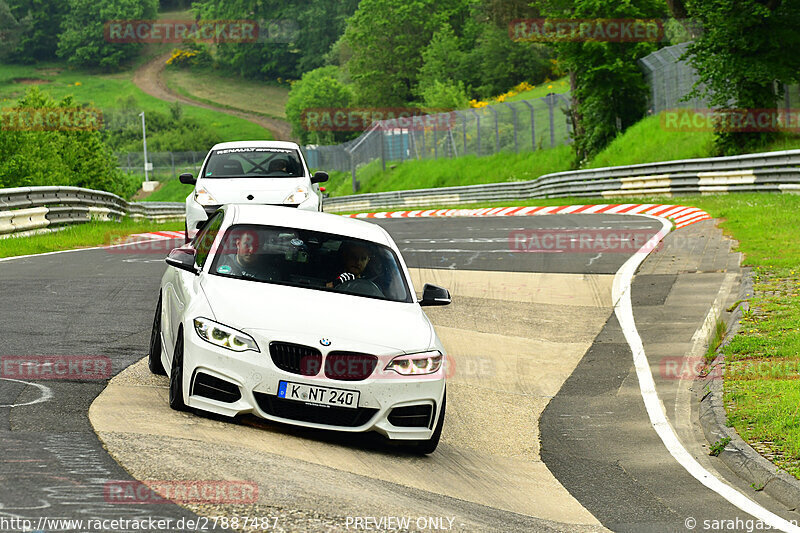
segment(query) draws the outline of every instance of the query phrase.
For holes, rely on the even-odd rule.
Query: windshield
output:
[[[236,225],[228,229],[215,255],[210,272],[216,275],[260,282],[294,286],[318,290],[339,292],[361,296],[401,302],[411,302],[412,298],[395,253],[388,247],[371,242],[337,235],[307,230],[258,225]]]
[[[285,177],[290,178],[303,176],[304,172],[301,160],[296,150],[275,148],[246,147],[242,148],[221,149],[213,151],[206,165],[203,177],[208,178],[236,178],[245,177],[249,178],[268,177],[272,178]]]

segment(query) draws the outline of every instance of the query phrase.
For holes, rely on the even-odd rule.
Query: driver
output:
[[[243,230],[231,236],[236,250],[236,254],[229,254],[223,264],[217,270],[218,272],[233,276],[251,279],[255,279],[260,277],[259,269],[256,268],[257,258],[256,251],[258,248],[258,236],[256,232],[252,230]]]
[[[342,263],[344,271],[340,274],[332,281],[326,284],[327,287],[335,287],[343,283],[357,279],[362,278],[370,259],[370,254],[368,248],[364,245],[356,243],[345,243],[342,247],[341,251]]]

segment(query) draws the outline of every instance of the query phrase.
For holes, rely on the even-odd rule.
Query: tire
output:
[[[172,362],[172,366],[170,375],[169,398],[169,405],[173,410],[182,411],[186,411],[187,407],[184,402],[183,395],[183,334],[181,330],[179,334],[176,344]]]
[[[166,375],[166,372],[161,361],[162,344],[160,335],[161,329],[161,322],[162,300],[160,295],[155,313],[151,335],[148,358],[148,366],[151,373],[158,375]]]
[[[417,454],[426,455],[433,453],[438,446],[443,429],[446,407],[446,390],[443,398],[438,421],[433,434],[430,439],[423,441],[417,441],[409,446],[410,451]]]

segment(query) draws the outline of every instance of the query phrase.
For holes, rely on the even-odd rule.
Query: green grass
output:
[[[0,240],[0,257],[9,257],[38,254],[56,251],[108,245],[116,238],[123,235],[156,231],[172,230],[177,231],[185,229],[183,222],[157,223],[146,221],[135,221],[126,219],[121,222],[101,222],[97,221],[68,227],[64,230],[43,234],[24,237],[11,237]]]
[[[360,193],[491,183],[531,180],[548,173],[555,172],[569,168],[571,154],[569,146],[563,146],[552,149],[518,154],[512,153],[502,153],[489,156],[479,157],[472,155],[452,159],[422,160],[406,162],[387,162],[387,170],[383,173],[380,161],[375,161],[360,168],[357,177],[360,183]],[[352,195],[352,179],[350,173],[338,172],[331,172],[331,180],[325,185],[332,196]]]
[[[149,195],[142,201],[155,202],[184,202],[187,197],[193,189],[192,186],[183,184],[177,179],[170,179],[164,182],[163,182],[160,188]]]
[[[713,149],[712,143],[713,135],[709,132],[673,132],[662,130],[659,116],[653,116],[644,119],[631,127],[622,135],[617,138],[588,164],[587,168],[595,168],[684,159],[710,157]]]
[[[31,78],[43,81],[40,87],[57,99],[72,94],[77,102],[91,104],[101,109],[118,108],[123,100],[132,99],[137,109],[165,113],[169,112],[169,104],[146,94],[132,83],[132,71],[113,74],[100,74],[68,69],[64,64],[52,63],[39,65],[38,67],[0,64],[0,107],[9,107],[23,94],[29,85],[13,82],[14,78]],[[224,140],[269,140],[273,138],[268,130],[251,122],[219,112],[190,106],[184,106],[184,114],[199,121],[217,132]]]
[[[275,118],[285,119],[285,107],[289,91],[287,86],[247,80],[217,72],[196,69],[188,70],[167,67],[165,78],[168,85],[172,90],[189,98],[212,105],[259,114]]]

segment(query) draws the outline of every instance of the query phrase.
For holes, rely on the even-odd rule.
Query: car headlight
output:
[[[214,205],[218,204],[215,198],[209,193],[205,187],[201,187],[195,191],[195,201],[199,204],[203,206]]]
[[[208,342],[217,346],[239,352],[251,350],[257,352],[261,352],[253,338],[245,333],[202,317],[194,319],[194,324],[195,330],[199,337]]]
[[[386,371],[392,370],[402,375],[423,375],[432,374],[438,371],[442,367],[443,355],[438,351],[432,351],[395,357],[386,367]]]
[[[295,188],[283,201],[284,204],[301,204],[309,198],[309,192],[307,186],[301,185]]]

